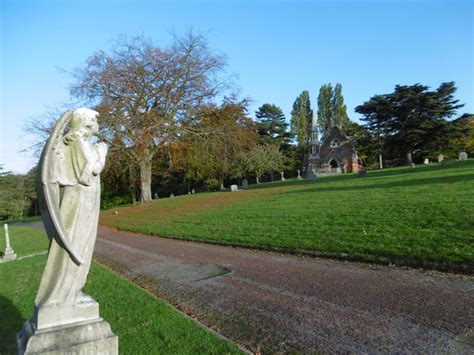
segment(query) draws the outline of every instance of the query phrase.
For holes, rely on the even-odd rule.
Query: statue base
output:
[[[118,338],[112,331],[108,323],[99,317],[99,304],[89,296],[83,295],[81,301],[74,305],[48,305],[35,308],[34,318],[25,322],[21,330],[17,335],[18,354],[91,354],[108,354],[113,355],[118,354]]]
[[[17,335],[18,354],[101,354],[114,355],[118,354],[118,337],[112,331],[109,324],[101,318],[95,320],[75,323],[64,326],[51,327],[39,330],[36,328],[31,320],[25,322],[21,330]]]
[[[14,260],[17,258],[17,254],[14,253],[13,249],[9,248],[6,248],[2,257],[0,257],[0,262],[6,262]]]

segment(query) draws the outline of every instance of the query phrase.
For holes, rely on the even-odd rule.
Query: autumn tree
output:
[[[241,153],[247,151],[257,144],[257,136],[255,124],[246,114],[247,102],[231,102],[227,101],[221,107],[209,106],[204,108],[198,113],[193,121],[188,123],[187,131],[192,133],[184,133],[179,141],[179,147],[175,148],[171,158],[175,161],[174,168],[183,172],[188,180],[202,181],[216,178],[221,186],[224,181],[232,176],[234,162]]]
[[[167,48],[160,47],[141,37],[130,40],[124,39],[117,42],[110,54],[100,51],[92,55],[87,61],[85,67],[77,71],[75,84],[71,88],[72,95],[85,100],[89,104],[94,105],[101,115],[100,123],[102,127],[104,138],[110,142],[117,139],[124,143],[118,147],[125,147],[132,158],[138,165],[140,173],[141,202],[151,201],[152,160],[159,146],[172,143],[187,130],[186,121],[190,119],[203,107],[209,104],[212,100],[226,85],[227,80],[222,80],[220,76],[226,64],[225,57],[212,53],[204,37],[188,32],[184,37],[174,39],[174,43]]]

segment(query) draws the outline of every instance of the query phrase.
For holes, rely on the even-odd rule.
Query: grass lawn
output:
[[[250,190],[235,193],[223,192],[180,196],[173,199],[161,199],[145,205],[119,208],[101,212],[101,224],[115,227],[119,229],[155,235],[224,242],[235,244],[305,250],[338,254],[345,253],[367,260],[394,259],[416,262],[446,263],[452,265],[467,264],[472,266],[474,262],[474,159],[464,162],[446,161],[439,165],[395,168],[378,171],[370,171],[364,178],[351,174],[320,178],[315,182],[290,180],[253,186]]]
[[[220,339],[148,292],[126,281],[99,264],[93,263],[88,279],[85,291],[100,303],[100,315],[109,322],[115,334],[119,335],[119,349],[122,354],[233,354],[242,353],[234,344]],[[16,334],[20,329],[24,321],[32,316],[34,300],[46,260],[46,254],[6,263],[0,265],[0,354],[16,354]],[[10,231],[13,247],[20,256],[44,250],[46,237],[43,232],[29,228],[11,226]],[[36,251],[31,245],[37,246]]]

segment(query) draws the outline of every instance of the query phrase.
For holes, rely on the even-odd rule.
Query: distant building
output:
[[[316,115],[313,112],[313,116],[310,128],[310,138],[309,142],[310,150],[309,154],[305,160],[305,165],[304,170],[306,174],[314,170],[317,176],[324,175],[329,175],[343,173],[358,173],[361,169],[360,160],[355,146],[339,127],[333,126],[320,142],[318,136]]]

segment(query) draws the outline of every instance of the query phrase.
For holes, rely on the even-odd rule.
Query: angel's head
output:
[[[96,111],[90,109],[84,108],[78,108],[72,112],[72,117],[70,121],[70,131],[80,135],[88,137],[98,134],[99,128],[98,124],[97,119],[99,115]]]

